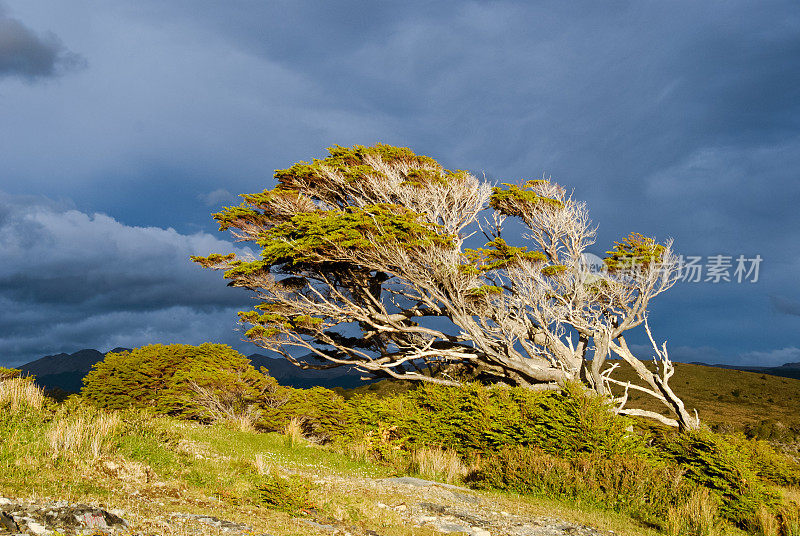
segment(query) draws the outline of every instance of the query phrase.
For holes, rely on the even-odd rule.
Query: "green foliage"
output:
[[[503,288],[493,285],[483,285],[470,290],[469,294],[474,297],[487,297],[493,295],[498,295],[503,292]]]
[[[549,277],[552,277],[566,271],[567,267],[563,265],[549,265],[551,266],[544,267],[541,271],[542,274]]]
[[[434,244],[440,247],[453,247],[452,237],[445,235],[434,225],[421,221],[419,215],[401,206],[392,204],[379,204],[362,207],[347,207],[343,210],[317,211],[297,214],[289,220],[263,232],[257,244],[261,246],[263,263],[243,263],[226,272],[225,277],[230,278],[261,269],[264,265],[313,263],[328,262],[342,259],[342,252],[351,252],[371,248],[378,244],[407,249],[426,247]]]
[[[268,474],[263,476],[261,482],[256,485],[254,492],[257,501],[264,505],[296,515],[300,514],[304,510],[314,507],[310,499],[311,484],[307,479],[296,476],[285,478],[275,474]]]
[[[761,440],[765,440],[786,442],[792,439],[792,436],[796,435],[797,430],[793,430],[785,425],[782,421],[771,418],[766,419],[761,419],[756,422],[748,423],[744,426],[742,430],[747,437]]]
[[[198,386],[221,402],[228,404],[233,411],[258,403],[274,381],[255,370],[246,358],[226,345],[205,343],[199,346],[183,345],[149,345],[127,352],[107,354],[104,360],[97,363],[84,379],[83,396],[98,406],[111,409],[144,408],[163,414],[175,415],[202,420],[211,420],[209,409],[198,402],[198,396],[192,386]]]
[[[504,187],[496,187],[492,188],[492,194],[489,201],[490,207],[505,215],[523,218],[527,214],[536,210],[540,210],[548,208],[561,208],[563,204],[559,200],[541,196],[534,191],[534,186],[543,181],[536,180],[532,181],[528,181],[522,185],[518,185],[503,183]]]
[[[764,480],[780,486],[800,486],[800,463],[777,451],[766,441],[754,439],[748,439],[739,434],[725,435],[725,440],[731,444],[736,450],[746,456],[751,466],[758,476]]]
[[[288,400],[280,408],[273,421],[273,429],[282,430],[286,423],[292,418],[298,418],[302,424],[304,436],[327,442],[346,433],[348,422],[349,406],[342,396],[331,390],[321,387],[314,387],[309,389],[287,389]]]
[[[644,267],[661,262],[665,249],[663,245],[659,244],[652,238],[644,236],[638,233],[631,233],[620,242],[616,242],[611,251],[606,252],[607,256],[604,260],[605,265],[609,271],[629,270],[636,267]]]
[[[705,430],[698,430],[679,434],[669,438],[660,445],[666,458],[678,464],[686,471],[686,477],[717,494],[721,499],[720,514],[739,525],[745,525],[748,520],[754,518],[758,509],[762,504],[774,509],[779,504],[780,498],[759,476],[759,471],[754,459],[738,448],[724,437]]]
[[[21,373],[21,371],[17,369],[12,368],[0,367],[0,382],[9,379],[19,377]]]
[[[670,506],[683,500],[693,488],[692,484],[681,477],[681,472],[678,466],[656,463],[651,459],[629,454],[605,456],[597,454],[582,454],[568,459],[544,452],[536,448],[513,447],[505,449],[483,460],[479,468],[468,477],[469,484],[479,489],[501,489],[534,496],[573,501],[627,514],[640,521],[654,525],[661,525]]]
[[[472,268],[475,274],[505,268],[511,265],[522,261],[535,262],[543,262],[547,259],[544,254],[538,251],[528,251],[526,247],[516,247],[508,245],[503,238],[498,237],[493,240],[485,244],[485,248],[471,249],[467,249],[463,252],[471,264],[463,265],[459,267],[462,272],[470,273]]]
[[[646,451],[640,439],[626,431],[630,421],[610,413],[603,399],[586,396],[575,389],[565,393],[535,392],[521,388],[488,388],[475,383],[462,387],[427,385],[400,395],[382,400],[372,396],[356,396],[351,399],[351,435],[380,432],[380,428],[395,427],[398,436],[405,439],[408,448],[426,446],[453,449],[465,456],[490,453],[507,446],[535,446],[547,452],[567,457],[594,452],[602,454]]]
[[[782,503],[773,485],[797,485],[797,465],[762,441],[748,440],[741,436],[725,437],[705,431],[663,436],[651,446],[645,437],[628,431],[631,421],[613,414],[602,398],[587,396],[577,387],[563,393],[531,391],[517,388],[487,388],[474,383],[460,388],[429,385],[383,398],[361,393],[350,398],[350,425],[347,432],[352,440],[360,440],[375,458],[396,466],[400,455],[424,447],[454,449],[465,458],[479,461],[478,469],[470,476],[471,485],[578,502],[624,513],[646,523],[664,527],[668,515],[685,517],[681,530],[718,531],[723,518],[745,528],[754,522],[762,505],[775,512]]]
[[[442,172],[450,176],[434,159],[424,156],[415,154],[408,148],[395,147],[384,144],[378,144],[371,147],[357,145],[350,148],[337,145],[328,149],[330,156],[324,159],[314,159],[312,163],[301,162],[283,170],[276,170],[275,175],[280,189],[293,190],[300,184],[323,185],[328,181],[325,175],[326,170],[331,170],[341,173],[349,179],[354,182],[365,175],[375,175],[381,173],[367,163],[367,159],[377,157],[387,163],[401,162],[428,170],[441,172],[434,176],[427,174],[419,173],[411,176],[410,180],[422,181],[430,177],[434,177],[439,180]]]

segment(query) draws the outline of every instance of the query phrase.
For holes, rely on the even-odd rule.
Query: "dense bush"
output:
[[[254,492],[257,501],[262,504],[292,514],[298,514],[305,510],[313,507],[310,497],[311,483],[306,479],[294,475],[287,478],[282,477],[276,474],[266,474],[256,486]]]
[[[8,368],[0,366],[0,381],[4,381],[4,380],[18,377],[21,375],[20,370],[12,368]]]
[[[347,399],[327,388],[295,389],[280,386],[271,378],[255,371],[244,357],[225,346],[208,344],[197,347],[183,345],[142,347],[129,353],[110,354],[85,379],[84,395],[98,405],[107,408],[144,407],[163,413],[209,421],[209,405],[201,401],[203,393],[230,406],[259,407],[261,429],[281,431],[290,423],[307,437],[323,442],[338,441],[353,453],[393,465],[397,470],[449,476],[448,481],[462,477],[468,464],[475,468],[467,479],[473,487],[498,489],[553,498],[613,510],[679,535],[718,533],[727,521],[754,532],[771,524],[793,526],[800,514],[777,493],[778,486],[800,485],[800,466],[762,441],[701,430],[681,434],[641,428],[635,433],[632,420],[615,415],[603,398],[587,395],[577,387],[558,392],[535,392],[521,388],[487,387],[476,383],[460,387],[428,385],[379,397],[365,389]],[[307,504],[308,490],[303,483],[269,476],[258,484],[258,502],[296,512]],[[21,387],[30,380],[8,379]]]
[[[345,434],[348,423],[349,407],[347,403],[341,396],[330,390],[322,387],[316,387],[309,389],[290,389],[288,399],[282,409],[282,413],[287,422],[292,418],[298,419],[302,425],[304,435],[325,442]]]
[[[627,431],[631,421],[612,414],[603,400],[577,391],[555,392],[536,392],[520,388],[488,388],[475,383],[462,387],[427,385],[406,393],[384,399],[368,395],[353,397],[350,401],[350,434],[355,435],[371,432],[375,434],[392,427],[396,436],[403,439],[404,447],[411,449],[426,446],[453,449],[465,456],[493,453],[506,446],[533,446],[555,455],[569,457],[582,453],[596,453],[608,455],[612,453],[645,452],[647,448],[640,438]]]
[[[111,409],[136,408],[147,408],[159,413],[180,416],[208,421],[217,420],[224,414],[239,415],[262,403],[265,393],[277,385],[273,379],[255,370],[247,358],[225,345],[207,343],[199,346],[183,345],[149,345],[126,352],[107,354],[104,360],[96,364],[84,379],[83,396],[99,406]]]
[[[467,478],[474,487],[481,489],[493,488],[562,500],[566,499],[627,514],[636,519],[652,525],[660,525],[672,506],[686,501],[696,486],[682,477],[682,470],[673,464],[656,463],[652,460],[635,455],[618,455],[582,454],[569,458],[558,457],[536,448],[513,447],[505,449],[483,461],[478,469]]]
[[[755,439],[748,439],[738,434],[723,436],[731,445],[748,459],[753,470],[763,479],[781,486],[800,486],[800,465],[783,454],[779,453],[767,441]]]
[[[759,474],[765,475],[781,469],[771,468],[769,460],[761,454],[757,456],[744,450],[722,436],[706,430],[697,430],[669,437],[661,445],[664,455],[686,471],[686,477],[717,494],[721,499],[720,513],[729,520],[743,526],[754,517],[761,506],[766,506],[772,509],[776,509],[780,501],[780,497]]]
[[[781,500],[773,485],[797,485],[799,473],[797,464],[774,451],[767,443],[738,436],[728,437],[705,430],[682,434],[662,432],[656,441],[629,431],[632,421],[615,415],[602,399],[569,389],[561,393],[486,387],[474,384],[458,388],[430,385],[384,398],[360,394],[349,399],[347,435],[351,441],[358,440],[377,459],[396,464],[402,453],[410,454],[424,447],[452,449],[479,466],[468,478],[473,486],[571,500],[621,512],[652,525],[667,528],[664,521],[677,513],[691,517],[691,530],[718,529],[722,518],[744,528],[752,527],[758,518],[779,512]]]

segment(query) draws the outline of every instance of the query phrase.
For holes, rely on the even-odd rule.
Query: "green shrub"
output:
[[[272,424],[276,430],[282,430],[293,417],[302,424],[303,435],[323,442],[327,442],[346,433],[348,422],[349,406],[342,396],[331,390],[321,387],[314,387],[309,389],[286,389],[286,401],[275,414]]]
[[[744,426],[744,433],[750,438],[779,441],[786,441],[791,439],[793,435],[792,430],[787,427],[783,422],[775,419],[763,419],[755,423],[749,423]]]
[[[785,486],[800,486],[800,465],[794,460],[783,454],[778,452],[766,441],[755,439],[748,439],[740,435],[727,435],[725,439],[740,452],[747,457],[752,467],[761,478],[778,485]]]
[[[533,391],[521,388],[489,388],[475,383],[460,387],[429,385],[384,400],[367,394],[350,398],[350,424],[348,431],[351,437],[362,437],[366,432],[379,433],[381,429],[395,427],[397,436],[404,439],[406,448],[435,447],[452,449],[467,457],[477,454],[490,454],[508,446],[535,446],[546,452],[565,457],[573,457],[579,454],[596,452],[600,454],[644,452],[648,450],[641,438],[627,431],[631,421],[613,414],[603,399],[585,395],[574,388],[563,393]]]
[[[741,526],[745,526],[754,518],[762,505],[775,509],[780,502],[778,495],[768,487],[758,474],[758,470],[752,458],[731,442],[722,436],[706,430],[697,430],[672,436],[662,443],[664,455],[680,465],[686,472],[686,477],[719,495],[721,499],[720,514]]]
[[[633,455],[614,455],[607,457],[598,453],[580,455],[567,459],[552,455],[535,448],[514,447],[504,449],[500,452],[483,460],[479,468],[467,477],[467,481],[474,487],[481,489],[497,489],[561,500],[565,499],[623,513],[648,524],[661,525],[670,507],[685,500],[696,486],[684,479],[681,470],[676,466]]]
[[[310,499],[311,483],[306,479],[295,476],[285,478],[275,474],[266,474],[256,486],[254,491],[257,501],[264,505],[296,515],[313,506]]]
[[[0,366],[0,382],[8,379],[20,377],[21,371],[17,369],[12,368],[8,368]]]
[[[261,404],[265,393],[276,385],[274,380],[255,370],[247,358],[225,345],[207,343],[199,346],[183,345],[149,345],[126,352],[107,354],[103,361],[97,363],[84,379],[83,395],[98,406],[111,409],[144,408],[160,413],[201,420],[206,422],[237,418]]]

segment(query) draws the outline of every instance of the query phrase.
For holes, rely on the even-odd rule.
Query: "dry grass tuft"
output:
[[[254,432],[256,422],[261,418],[261,412],[254,403],[244,403],[235,392],[222,393],[210,387],[203,386],[191,380],[189,387],[195,394],[193,401],[205,410],[207,416],[214,422],[225,423],[242,432]]]
[[[780,532],[780,523],[776,517],[766,506],[762,505],[756,512],[753,521],[754,534],[758,536],[781,536]]]
[[[264,475],[273,472],[273,468],[271,463],[267,462],[266,457],[261,453],[255,454],[253,463],[257,473],[260,475]]]
[[[111,450],[111,441],[123,423],[118,413],[103,413],[93,415],[79,415],[75,417],[55,420],[47,431],[46,437],[51,457],[55,460],[62,458],[69,458],[76,457],[93,461],[97,460],[101,455]]]
[[[800,536],[800,504],[793,502],[789,502],[780,510],[782,536]]]
[[[256,432],[255,424],[258,420],[260,416],[259,412],[252,406],[250,406],[242,412],[236,414],[226,420],[234,429],[244,432]]]
[[[425,447],[417,450],[412,454],[411,466],[411,470],[426,478],[440,478],[449,484],[458,481],[466,475],[468,470],[457,453],[452,450]]]
[[[0,407],[8,407],[13,411],[18,411],[26,407],[36,409],[40,409],[43,407],[45,400],[42,389],[35,385],[32,378],[10,377],[0,382]]]
[[[284,430],[284,435],[288,438],[291,445],[293,447],[301,443],[304,438],[303,433],[303,419],[296,417],[292,417],[287,424]]]
[[[723,527],[717,515],[717,502],[709,493],[707,489],[701,489],[692,494],[686,504],[678,508],[670,507],[667,515],[666,532],[669,536],[721,536],[723,532]]]
[[[370,441],[364,440],[347,443],[345,448],[339,451],[352,459],[359,462],[370,462],[370,456],[371,446]]]

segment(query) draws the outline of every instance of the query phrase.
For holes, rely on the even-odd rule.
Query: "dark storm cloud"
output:
[[[800,195],[800,8],[792,1],[628,2],[282,2],[189,0],[60,4],[39,8],[23,0],[10,0],[14,15],[32,28],[52,29],[72,47],[92,55],[92,68],[47,92],[13,88],[4,94],[4,142],[0,148],[0,187],[19,193],[33,191],[75,199],[83,213],[60,219],[66,228],[129,228],[119,220],[143,226],[133,234],[152,250],[153,258],[176,263],[158,244],[170,225],[181,230],[170,239],[186,245],[187,229],[215,229],[208,212],[237,201],[228,195],[270,188],[272,170],[323,155],[325,146],[383,141],[431,155],[450,168],[471,169],[502,182],[547,174],[573,188],[600,226],[596,254],[632,230],[676,241],[677,252],[689,255],[761,255],[765,260],[758,284],[681,284],[654,302],[652,321],[655,337],[669,339],[677,359],[698,360],[782,359],[797,347],[797,316],[769,296],[797,296],[796,272],[800,269],[800,214],[794,207]],[[36,267],[3,275],[3,296],[30,305],[31,320],[44,302],[68,319],[91,304],[101,311],[157,314],[168,301],[193,310],[214,299],[216,280],[192,299],[180,284],[156,269],[129,270],[136,257],[124,248],[97,259],[106,242],[97,236],[81,248],[115,277],[86,279],[93,267],[79,258],[40,253],[48,270],[63,272],[63,279],[52,282]],[[47,241],[49,231],[32,225],[15,230],[30,243]],[[116,218],[87,216],[98,210]],[[61,283],[69,289],[56,298]]]
[[[83,66],[86,62],[82,57],[66,49],[54,34],[40,36],[21,22],[7,15],[0,3],[0,77],[9,76],[17,76],[30,80],[55,76],[63,71]]]
[[[235,309],[247,305],[248,299],[240,292],[225,287],[219,275],[201,269],[189,261],[189,255],[235,251],[231,245],[206,234],[183,235],[171,229],[127,226],[103,214],[90,215],[48,200],[0,194],[0,249],[3,253],[3,262],[0,266],[0,302],[4,311],[15,311],[0,318],[0,353],[5,361],[19,361],[35,358],[42,348],[72,348],[138,345],[157,340],[201,342],[213,334],[228,342],[234,338]]]

